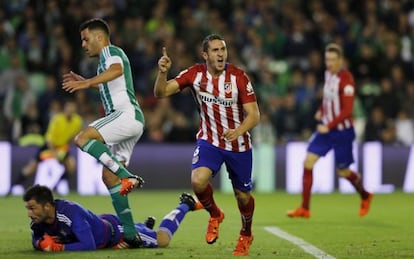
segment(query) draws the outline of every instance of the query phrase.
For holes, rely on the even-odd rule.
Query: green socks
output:
[[[129,197],[120,195],[119,190],[120,192],[121,184],[117,184],[117,185],[111,187],[109,190],[112,200],[112,202],[118,217],[119,217],[124,229],[124,237],[127,239],[132,239],[137,233],[134,223],[130,207],[129,206],[128,198]]]
[[[110,151],[106,145],[94,139],[90,139],[80,148],[85,152],[86,152],[95,158],[103,164],[107,168],[115,174],[121,179],[126,178],[133,176],[113,155]]]
[[[86,152],[95,158],[103,164],[107,168],[115,174],[121,179],[126,178],[133,176],[113,155],[105,144],[93,139],[89,139],[81,148],[85,152]],[[137,233],[134,223],[130,207],[129,206],[128,197],[120,194],[121,185],[120,183],[116,185],[108,188],[111,196],[113,205],[118,217],[119,217],[124,229],[124,237],[127,239],[132,239]]]

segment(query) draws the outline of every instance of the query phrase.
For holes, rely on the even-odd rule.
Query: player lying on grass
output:
[[[25,193],[23,197],[28,216],[31,220],[32,240],[33,247],[38,250],[55,252],[60,251],[70,251],[93,250],[107,248],[121,249],[130,247],[127,243],[123,241],[123,228],[119,219],[116,215],[108,214],[97,215],[78,204],[69,200],[54,199],[52,192],[47,186],[36,185],[29,188]],[[187,212],[202,208],[202,205],[197,201],[189,193],[183,193],[180,197],[180,204],[173,210],[164,217],[157,231],[152,230],[154,223],[154,219],[150,217],[145,223],[135,223],[135,227],[139,235],[143,242],[143,247],[153,248],[162,247],[167,247],[173,235],[176,231]]]

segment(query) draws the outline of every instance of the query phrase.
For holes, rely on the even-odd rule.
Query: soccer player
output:
[[[65,167],[65,171],[61,178],[62,179],[68,179],[70,175],[74,175],[76,170],[76,160],[69,152],[70,144],[73,140],[74,136],[82,129],[82,117],[75,111],[77,110],[76,103],[70,98],[65,100],[63,111],[54,115],[49,122],[47,131],[46,131],[45,136],[46,144],[40,148],[35,157],[29,161],[27,165],[24,166],[17,179],[12,184],[9,194],[14,186],[23,184],[27,178],[35,174],[39,163],[50,158],[55,158]]]
[[[355,187],[361,198],[361,202],[359,214],[362,217],[368,213],[373,194],[366,191],[363,186],[361,177],[358,173],[351,171],[349,167],[354,161],[352,152],[355,135],[352,115],[355,91],[355,84],[352,74],[344,66],[344,61],[343,50],[339,45],[331,43],[326,46],[325,51],[325,61],[326,65],[325,78],[325,82],[323,92],[323,100],[319,110],[315,113],[315,118],[320,122],[317,126],[316,131],[311,138],[304,163],[302,202],[301,206],[295,210],[287,213],[288,217],[299,217],[308,218],[311,216],[310,209],[310,201],[313,178],[313,167],[320,157],[326,155],[329,150],[333,149],[335,153],[335,161],[337,174],[346,179]]]
[[[110,214],[97,215],[78,204],[69,200],[54,199],[53,195],[50,189],[44,186],[38,185],[34,185],[27,190],[23,197],[28,216],[31,220],[30,227],[32,231],[32,244],[35,249],[49,252],[68,251],[94,250],[105,248],[112,248],[119,249],[130,247],[124,240],[123,226],[117,216]],[[167,247],[173,235],[177,230],[180,224],[187,212],[201,208],[201,205],[190,194],[184,193],[180,197],[180,204],[173,210],[164,217],[157,231],[151,230],[156,220],[151,217],[144,223],[138,223],[134,224],[143,242],[143,247],[153,248],[160,247]]]
[[[133,149],[143,132],[144,124],[144,116],[135,96],[130,63],[124,51],[110,43],[110,33],[108,24],[103,19],[91,19],[80,25],[80,31],[82,46],[89,56],[100,58],[96,76],[88,80],[73,72],[64,75],[63,84],[63,89],[71,93],[75,91],[92,87],[98,87],[105,112],[105,116],[93,122],[75,137],[75,142],[77,146],[98,160],[103,166],[102,178],[110,193],[115,210],[123,225],[125,241],[132,247],[138,248],[143,244],[135,228],[128,200],[127,195],[133,188],[142,186],[143,182],[142,178],[129,172],[126,168],[129,162]]]
[[[225,41],[221,36],[213,34],[206,37],[202,44],[202,55],[206,64],[196,64],[183,71],[173,79],[167,81],[167,75],[172,63],[164,46],[163,54],[158,63],[159,69],[154,88],[154,96],[161,98],[175,94],[187,87],[190,88],[199,107],[200,125],[197,135],[197,141],[192,160],[192,172],[191,181],[194,192],[204,207],[209,212],[210,217],[205,238],[208,244],[213,244],[219,236],[219,224],[224,220],[224,213],[217,205],[213,197],[213,189],[209,179],[215,176],[223,163],[226,165],[241,215],[242,226],[236,247],[232,255],[247,255],[253,239],[251,228],[254,209],[254,199],[251,193],[252,187],[251,173],[252,167],[252,146],[249,132],[259,121],[260,115],[254,91],[251,82],[243,70],[227,62],[228,53]]]

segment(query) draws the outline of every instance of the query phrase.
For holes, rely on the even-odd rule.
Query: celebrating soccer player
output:
[[[29,188],[25,193],[23,197],[28,216],[31,220],[32,240],[33,248],[47,252],[93,250],[107,248],[121,249],[130,247],[124,240],[124,231],[119,217],[111,214],[96,215],[90,211],[78,204],[67,200],[55,199],[50,189],[44,186],[36,185]],[[152,230],[155,223],[154,219],[150,217],[145,223],[138,223],[134,224],[143,242],[142,246],[150,248],[163,247],[167,247],[173,235],[177,230],[180,224],[187,212],[197,210],[203,206],[189,194],[183,193],[180,197],[180,204],[173,210],[164,217],[157,231]]]
[[[101,100],[105,110],[105,116],[93,122],[79,133],[75,138],[76,145],[97,159],[103,166],[103,180],[111,195],[114,207],[124,227],[125,240],[133,249],[142,246],[142,241],[135,228],[128,200],[126,195],[134,188],[142,185],[143,181],[140,177],[130,173],[126,168],[135,145],[143,133],[144,123],[144,117],[135,96],[130,63],[123,50],[116,46],[111,45],[109,27],[103,19],[92,19],[81,24],[80,31],[82,46],[89,56],[99,58],[98,75],[90,79],[86,79],[73,72],[64,75],[63,89],[70,92],[93,87],[99,87]]]
[[[215,176],[223,163],[226,165],[230,180],[231,180],[241,216],[242,226],[236,247],[232,255],[247,255],[253,239],[251,228],[254,209],[254,199],[251,193],[252,185],[251,175],[252,169],[252,160],[251,141],[249,132],[259,121],[260,114],[251,82],[243,70],[227,62],[227,48],[224,39],[220,36],[212,34],[206,37],[202,44],[202,55],[206,64],[196,64],[183,71],[173,79],[167,81],[167,75],[172,63],[165,48],[158,63],[159,70],[154,87],[154,96],[159,97],[166,97],[178,93],[186,87],[190,88],[199,107],[200,125],[197,135],[197,141],[192,160],[192,174],[191,179],[193,191],[210,215],[206,236],[206,243],[213,244],[219,236],[219,224],[224,220],[224,212],[217,206],[213,197],[213,189],[209,179]]]
[[[363,186],[361,177],[358,173],[351,171],[349,167],[354,161],[352,152],[355,135],[352,115],[355,91],[355,83],[352,75],[348,70],[343,67],[344,60],[342,48],[336,44],[328,44],[325,50],[325,61],[326,65],[325,82],[323,92],[323,100],[321,105],[315,116],[316,120],[320,122],[317,126],[316,132],[311,138],[304,163],[302,201],[301,206],[295,210],[287,213],[288,217],[298,217],[309,218],[311,214],[310,211],[310,201],[313,178],[313,167],[320,157],[326,155],[329,150],[333,149],[335,153],[335,162],[338,175],[345,178],[355,187],[361,198],[361,202],[359,215],[364,216],[368,213],[373,194],[366,191]]]

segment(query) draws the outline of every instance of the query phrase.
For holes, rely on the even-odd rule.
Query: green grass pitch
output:
[[[248,258],[314,258],[299,247],[264,230],[265,226],[276,226],[287,232],[304,240],[336,258],[414,258],[414,230],[413,217],[414,213],[413,196],[399,191],[392,194],[376,194],[369,214],[363,218],[358,217],[359,199],[356,194],[343,194],[313,195],[312,200],[312,217],[308,219],[291,219],[285,216],[285,212],[296,207],[300,200],[300,195],[290,195],[283,192],[277,192],[270,194],[255,194],[256,202],[253,230],[255,238]],[[209,215],[204,211],[189,212],[174,237],[169,247],[162,249],[114,250],[108,249],[89,252],[75,252],[47,253],[35,251],[31,248],[29,222],[21,197],[0,198],[1,209],[0,228],[0,258],[167,258],[230,258],[240,229],[240,218],[233,195],[215,192],[215,197],[219,206],[225,211],[226,217],[220,228],[220,237],[214,245],[207,245],[203,239]],[[176,206],[181,191],[152,191],[138,190],[130,194],[130,201],[136,221],[142,221],[150,215],[157,217],[156,228],[163,216]],[[109,196],[80,196],[74,193],[63,198],[76,201],[97,213],[114,213]]]

